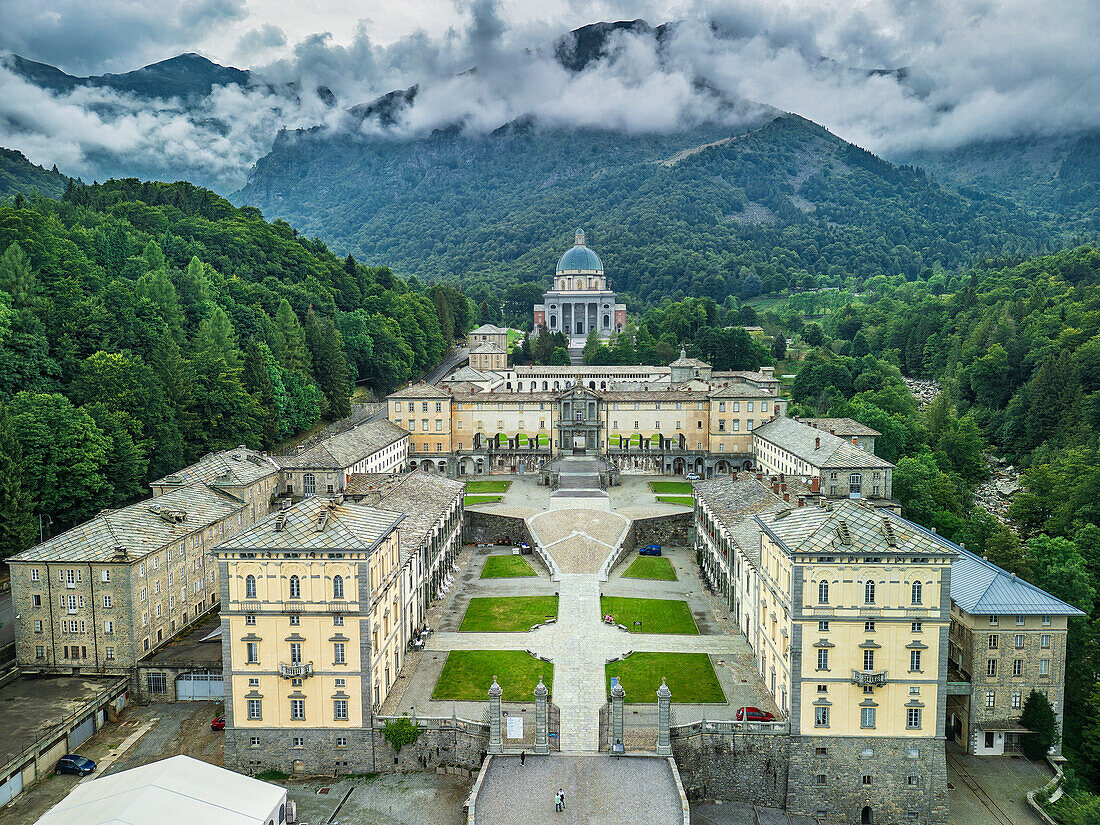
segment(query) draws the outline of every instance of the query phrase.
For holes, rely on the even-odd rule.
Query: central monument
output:
[[[572,346],[582,346],[589,333],[594,329],[601,338],[609,338],[613,333],[622,331],[626,320],[626,306],[616,302],[616,293],[609,289],[603,265],[597,254],[585,245],[585,233],[577,228],[575,235],[575,245],[564,253],[558,262],[552,287],[543,295],[543,303],[534,306],[534,328],[536,333],[544,330],[564,333]]]

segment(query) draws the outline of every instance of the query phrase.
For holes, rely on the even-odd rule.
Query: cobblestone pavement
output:
[[[292,782],[286,785],[289,798],[296,802],[298,821],[304,823],[343,823],[347,825],[466,825],[463,804],[472,784],[468,779],[430,773],[421,773],[416,775],[387,774],[363,778],[322,781]]]
[[[794,814],[789,814],[779,809],[754,806],[748,804],[731,802],[719,804],[713,803],[696,803],[690,805],[691,821],[694,825],[817,825],[821,820]]]
[[[1011,756],[968,756],[954,743],[947,745],[947,765],[949,788],[950,818],[952,825],[1003,825],[1008,822],[1018,825],[1041,825],[1041,820],[1026,803],[1026,792],[1042,788],[1054,775],[1047,765],[1034,763],[1020,755]]]
[[[680,798],[667,760],[654,757],[554,756],[529,757],[523,767],[515,756],[492,757],[474,810],[479,825],[528,825],[532,823],[553,822],[562,825],[659,825],[675,825],[683,820]],[[566,808],[561,814],[554,811],[554,795],[560,787],[565,792]]]

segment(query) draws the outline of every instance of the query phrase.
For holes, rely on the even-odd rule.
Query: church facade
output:
[[[623,331],[626,321],[626,304],[616,303],[616,293],[609,289],[602,262],[596,253],[585,245],[585,233],[579,229],[575,232],[575,245],[563,254],[557,265],[552,288],[544,294],[542,304],[535,305],[533,309],[535,331],[563,332],[570,341],[570,345],[581,344],[594,329],[601,338],[608,338],[614,333]]]

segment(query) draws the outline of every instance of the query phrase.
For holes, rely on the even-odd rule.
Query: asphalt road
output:
[[[0,629],[0,648],[1,648],[14,642],[15,633],[14,616],[12,594],[10,590],[0,596]]]
[[[435,385],[452,370],[460,364],[468,361],[470,350],[466,348],[460,348],[453,351],[423,377],[423,382]],[[366,419],[372,421],[379,420],[387,416],[387,407],[384,405]]]

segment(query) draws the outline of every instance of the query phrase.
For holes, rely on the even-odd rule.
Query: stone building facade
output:
[[[409,433],[404,429],[384,419],[365,421],[345,431],[335,434],[312,446],[276,459],[280,469],[281,493],[295,497],[307,497],[315,495],[331,495],[343,492],[351,476],[358,473],[396,473],[406,468],[409,454]]]
[[[575,232],[575,245],[564,253],[557,265],[552,288],[543,295],[543,303],[534,306],[533,311],[535,334],[544,329],[552,333],[563,332],[570,341],[582,345],[589,333],[595,331],[602,338],[608,338],[614,333],[623,331],[626,321],[626,306],[616,302],[616,293],[609,288],[603,265],[596,253],[585,245],[585,233],[579,229]]]

